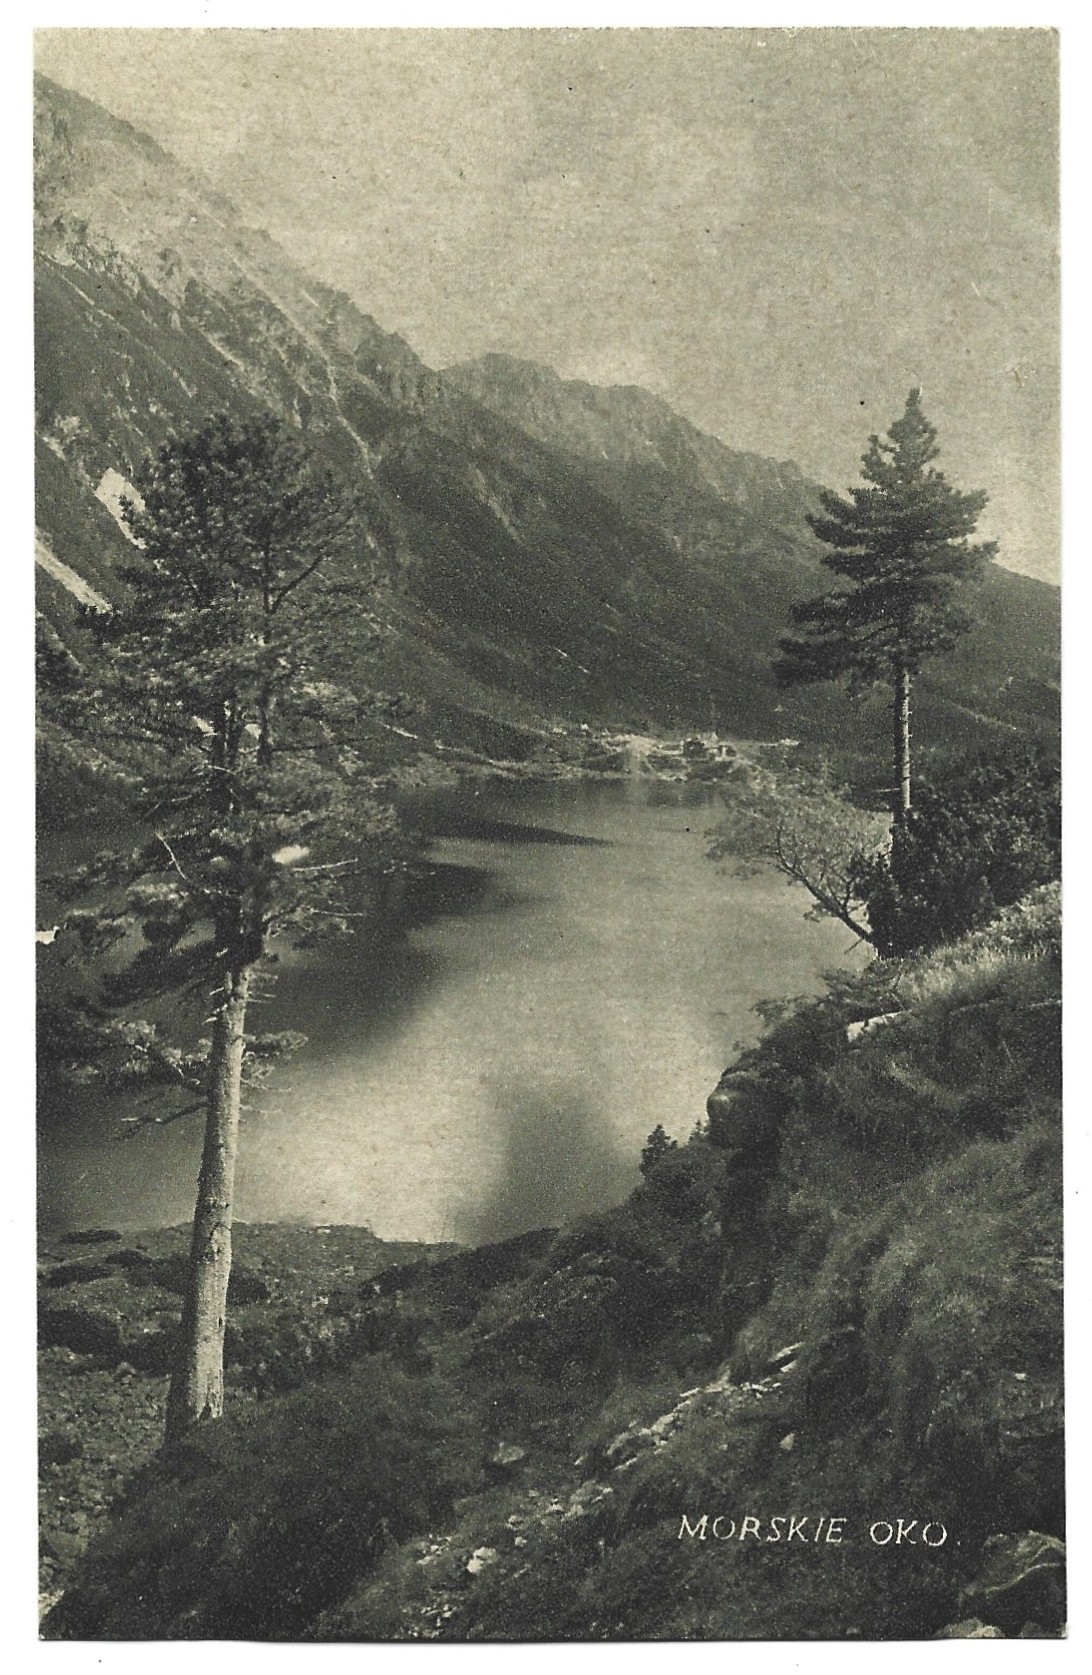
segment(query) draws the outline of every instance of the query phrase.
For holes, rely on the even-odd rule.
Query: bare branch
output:
[[[126,1125],[126,1132],[115,1137],[123,1140],[132,1138],[143,1129],[152,1126],[166,1126],[176,1121],[206,1109],[206,1102],[202,1100],[180,1110],[165,1114],[146,1114],[136,1117],[124,1117],[120,1120]]]
[[[345,860],[322,864],[313,864],[309,866],[303,866],[293,865],[292,870],[294,874],[307,874],[323,872],[331,872],[341,869],[361,865],[361,857],[354,857]]]
[[[174,869],[186,884],[191,884],[191,881],[183,870],[170,844],[160,831],[154,835],[166,850]]]
[[[274,615],[285,598],[314,573],[326,559],[327,555],[324,551],[314,562],[305,568],[278,592],[274,595],[269,614]]]

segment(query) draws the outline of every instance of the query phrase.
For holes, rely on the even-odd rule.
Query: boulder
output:
[[[510,1470],[526,1459],[527,1455],[526,1449],[518,1445],[502,1442],[496,1448],[490,1457],[489,1464],[493,1467],[503,1471]]]
[[[1007,1633],[1018,1634],[1028,1623],[1041,1626],[1045,1634],[1058,1631],[1065,1619],[1065,1544],[1058,1538],[1031,1530],[1016,1534],[998,1534],[987,1541],[978,1575],[959,1592],[959,1608],[999,1624]]]
[[[846,1028],[846,1037],[848,1042],[852,1044],[866,1034],[871,1033],[887,1024],[891,1023],[902,1015],[900,1012],[890,1012],[883,1014],[874,1015],[868,1018],[851,1023]]]
[[[761,1096],[762,1079],[752,1072],[730,1066],[722,1075],[716,1087],[708,1097],[706,1106],[711,1132],[717,1146],[725,1150],[748,1153],[766,1151],[777,1138],[777,1127],[771,1123],[770,1114]]]
[[[570,1509],[577,1507],[585,1507],[613,1495],[614,1491],[611,1486],[596,1480],[588,1480],[577,1487],[570,1498]]]

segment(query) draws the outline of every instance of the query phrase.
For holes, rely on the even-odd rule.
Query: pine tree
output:
[[[903,412],[883,440],[873,434],[861,465],[866,485],[850,488],[848,501],[825,489],[820,496],[823,513],[807,515],[814,533],[831,549],[822,562],[850,584],[794,607],[791,617],[802,633],[782,638],[775,670],[782,685],[848,678],[858,688],[881,681],[893,691],[894,809],[897,822],[911,807],[910,715],[912,682],[926,660],[950,650],[973,623],[961,601],[966,586],[996,553],[996,543],[968,543],[988,497],[982,492],[963,493],[953,488],[931,463],[938,454],[936,431],[921,411],[919,390],[912,390]]]
[[[362,507],[276,419],[220,416],[164,445],[138,478],[139,499],[124,504],[124,517],[142,554],[122,572],[128,600],[95,620],[103,657],[97,685],[82,698],[93,743],[126,764],[134,826],[149,835],[134,849],[103,854],[66,881],[68,898],[90,900],[65,920],[90,950],[138,944],[132,957],[106,981],[110,1007],[90,1005],[68,1026],[74,1052],[86,1051],[88,1030],[120,1072],[198,1096],[206,1126],[178,1354],[168,1399],[167,1438],[222,1413],[224,1339],[238,1130],[243,1086],[289,1040],[248,1035],[248,1012],[257,976],[275,957],[273,939],[350,928],[345,881],[391,861],[394,829],[359,750],[372,718],[370,697],[355,690],[376,630],[368,609],[378,570]],[[208,997],[213,1035],[198,1048],[173,1046],[132,1009],[166,993]]]

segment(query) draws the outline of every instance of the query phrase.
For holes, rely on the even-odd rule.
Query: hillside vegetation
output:
[[[730,1066],[688,1144],[651,1137],[639,1190],[615,1212],[464,1254],[435,1252],[357,1282],[345,1276],[268,1326],[269,1303],[238,1311],[230,1417],[138,1471],[84,1558],[53,1577],[64,1594],[45,1622],[48,1637],[406,1639],[928,1637],[942,1632],[1054,1635],[1063,1621],[1058,888],[1046,885],[973,934],[924,956],[875,963],[862,977],[835,976],[823,998],[771,1010],[764,1039]],[[89,1316],[100,1277],[52,1272],[50,1300]],[[98,1377],[123,1352],[103,1342],[73,1354],[70,1390]],[[76,1402],[59,1436],[75,1457],[91,1445]],[[882,1549],[873,1538],[903,1519],[906,1538]],[[833,1541],[814,1538],[818,1520],[842,1519]],[[325,1234],[283,1231],[315,1253]]]

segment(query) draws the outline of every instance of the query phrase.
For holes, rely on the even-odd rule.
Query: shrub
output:
[[[929,949],[988,923],[998,908],[1008,906],[1035,887],[1059,877],[1061,846],[1060,780],[1057,765],[1041,754],[1016,754],[963,765],[936,785],[924,787],[908,817],[894,827],[889,850],[863,863],[859,881],[877,950],[888,957]]]
[[[46,1638],[288,1639],[299,1636],[321,1610],[340,1601],[388,1547],[450,1513],[455,1498],[480,1484],[481,1443],[453,1388],[410,1380],[378,1357],[343,1377],[327,1380],[257,1407],[238,1410],[166,1453],[137,1480],[112,1527],[92,1546],[72,1585],[45,1624]]]
[[[544,1402],[559,1414],[628,1370],[668,1352],[678,1366],[705,1355],[722,1259],[718,1221],[709,1211],[719,1159],[706,1144],[672,1150],[633,1197],[615,1210],[585,1219],[561,1233],[528,1276],[493,1293],[478,1313],[471,1359],[477,1375],[510,1385],[515,1377],[526,1379],[535,1412]],[[694,1214],[675,1219],[683,1198],[694,1194]],[[662,1176],[670,1210],[657,1205],[655,1184]]]
[[[121,1328],[118,1320],[99,1311],[72,1306],[41,1308],[38,1317],[38,1340],[41,1347],[64,1347],[81,1354],[92,1355],[105,1365],[115,1365],[122,1357],[124,1350]]]
[[[717,1199],[713,1188],[716,1172],[712,1166],[719,1160],[709,1147],[688,1146],[669,1151],[646,1176],[645,1195],[657,1212],[672,1221],[693,1224],[717,1207]]]

